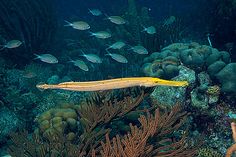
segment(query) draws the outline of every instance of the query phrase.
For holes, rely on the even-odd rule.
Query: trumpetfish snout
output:
[[[189,82],[185,81],[175,81],[165,80],[157,78],[149,77],[134,77],[130,78],[121,78],[106,80],[97,81],[81,82],[64,82],[59,84],[53,85],[43,84],[35,86],[40,89],[60,89],[74,91],[97,91],[108,90],[125,88],[139,86],[147,87],[162,86],[187,86]]]

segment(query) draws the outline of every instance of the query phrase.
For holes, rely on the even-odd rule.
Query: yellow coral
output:
[[[224,156],[215,150],[211,148],[202,148],[198,150],[198,157],[222,157]]]
[[[76,134],[77,122],[77,116],[78,118],[77,109],[78,107],[79,106],[66,104],[59,108],[54,108],[41,114],[37,119],[36,117],[36,121],[38,124],[39,128],[38,128],[34,131],[38,133],[44,135],[42,136],[48,138],[53,137],[54,134],[65,134],[66,136],[69,140],[73,140]],[[68,134],[65,133],[65,129],[68,133]]]
[[[219,95],[220,93],[220,87],[217,85],[212,86],[208,87],[207,92],[207,94],[212,95]]]

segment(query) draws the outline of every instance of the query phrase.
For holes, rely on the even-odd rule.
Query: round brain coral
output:
[[[60,108],[54,108],[41,114],[37,119],[36,117],[36,121],[38,124],[38,128],[34,131],[37,133],[43,135],[43,137],[50,138],[51,138],[56,134],[61,134],[66,136],[68,140],[73,140],[76,136],[77,128],[78,128],[77,124],[78,120],[77,107],[76,105],[65,105]]]

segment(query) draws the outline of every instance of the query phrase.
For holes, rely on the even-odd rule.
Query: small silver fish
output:
[[[95,54],[86,54],[82,51],[83,54],[81,56],[85,57],[87,60],[93,63],[102,63],[102,61],[100,57]]]
[[[100,31],[96,32],[90,32],[91,35],[89,36],[95,36],[97,38],[104,39],[112,37],[110,36],[112,35],[108,32],[104,31]]]
[[[143,31],[147,32],[149,34],[155,34],[156,32],[156,28],[154,26],[150,26],[148,27],[144,27]]]
[[[1,50],[2,50],[6,48],[10,49],[19,47],[22,43],[21,41],[17,40],[12,40],[8,41],[5,45],[0,45],[1,46],[3,47],[0,49]]]
[[[121,41],[118,41],[109,46],[106,50],[109,49],[120,49],[126,45],[125,43]]]
[[[148,54],[148,53],[147,49],[140,45],[136,45],[138,46],[135,46],[131,48],[135,53],[142,54]]]
[[[163,26],[168,26],[172,24],[176,21],[176,17],[174,16],[170,16],[170,17],[164,20]]]
[[[88,23],[83,21],[81,21],[69,22],[65,20],[65,21],[67,24],[63,26],[70,26],[75,29],[80,30],[86,30],[90,29],[90,27]]]
[[[110,20],[110,22],[111,22],[118,25],[126,24],[127,21],[121,17],[119,16],[108,16],[106,15],[108,20]]]
[[[87,9],[89,10],[89,14],[90,13],[94,16],[98,16],[102,15],[102,12],[98,9]]]
[[[22,77],[30,79],[36,77],[37,75],[35,72],[31,71],[25,71],[22,75]]]
[[[112,56],[110,57],[120,63],[128,63],[128,60],[123,56],[119,54],[115,53],[111,53],[107,52],[109,53],[105,55],[107,55]]]
[[[87,65],[86,65],[84,61],[78,59],[76,60],[70,60],[69,62],[73,63],[75,67],[76,66],[78,67],[82,70],[85,71],[89,71],[89,69]]]
[[[58,63],[58,59],[54,56],[50,54],[43,54],[37,55],[39,54],[33,54],[37,57],[34,59],[38,59],[42,61],[43,62],[53,64]]]

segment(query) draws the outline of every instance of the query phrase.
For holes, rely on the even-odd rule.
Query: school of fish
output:
[[[107,45],[107,47],[104,52],[104,57],[108,56],[114,61],[118,63],[127,64],[128,60],[124,55],[117,53],[112,51],[118,51],[123,48],[129,46],[130,48],[126,51],[132,51],[137,54],[144,55],[149,53],[147,49],[141,45],[137,45],[131,46],[122,40],[119,40]],[[97,31],[93,32],[94,31],[89,31],[91,28],[89,24],[85,21],[79,20],[81,21],[74,21],[64,20],[65,24],[63,25],[66,27],[70,27],[76,30],[83,31],[88,31],[91,37],[94,37],[101,40],[104,40],[112,37],[112,33],[108,31],[104,30]],[[116,25],[128,25],[129,23],[127,20],[120,16],[116,15],[111,15],[103,14],[101,10],[95,8],[93,9],[88,9],[88,13],[94,16],[98,17],[103,15],[105,16],[104,20],[107,20]],[[45,63],[51,64],[55,64],[59,62],[57,58],[50,53],[46,52],[41,52],[33,55],[37,56],[33,59],[39,60]],[[95,64],[102,64],[102,58],[96,54],[92,53],[87,53],[82,50],[78,50],[82,53],[78,56],[82,57],[89,62]],[[67,62],[72,64],[80,69],[85,72],[89,72],[89,67],[86,62],[81,59],[77,58],[78,59],[71,59]],[[0,51],[6,49],[14,49],[21,46],[24,42],[17,40],[11,40],[6,42],[2,45],[0,45]],[[126,83],[130,80],[136,81],[136,85],[142,86],[143,78],[138,80],[136,79],[123,79],[122,81],[118,79],[118,83],[123,82],[123,86],[127,87],[135,85],[131,83]],[[143,28],[142,32],[146,32],[148,34],[152,35],[156,33],[156,29],[155,26],[142,26]],[[175,21],[175,17],[172,16],[164,21],[163,25],[170,25]],[[37,76],[32,72],[28,72],[22,75],[26,78],[32,78]],[[149,80],[153,86],[153,79],[149,79],[145,78],[145,80]],[[37,88],[43,88],[47,86],[39,86],[38,84]],[[74,83],[70,83],[70,85],[72,84]]]

